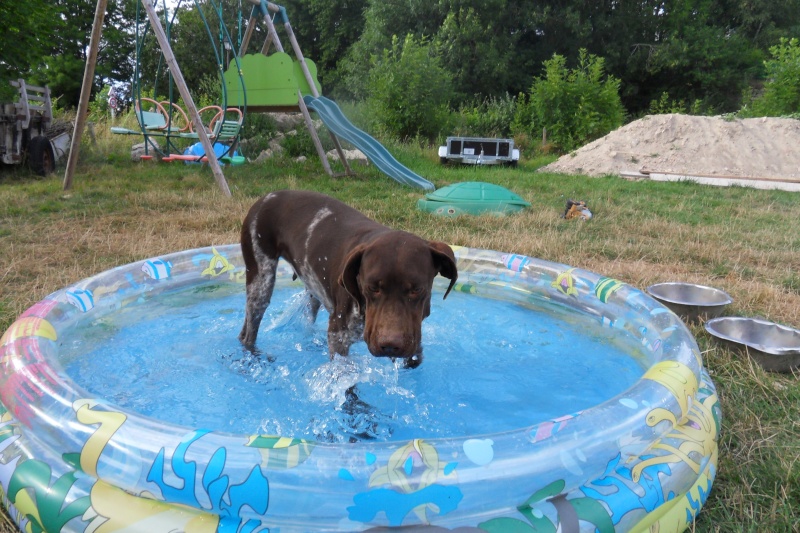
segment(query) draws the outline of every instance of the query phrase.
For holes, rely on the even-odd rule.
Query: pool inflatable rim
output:
[[[79,315],[151,296],[170,283],[241,283],[243,271],[238,244],[178,252],[118,267],[57,291],[26,311],[4,334],[1,343],[5,444],[18,448],[20,464],[39,460],[56,473],[76,477],[73,498],[84,489],[89,507],[101,506],[107,487],[115,487],[148,502],[194,509],[199,515],[238,520],[239,525],[256,520],[270,524],[293,523],[292,511],[281,512],[281,491],[266,490],[278,503],[245,501],[235,516],[226,509],[234,487],[262,488],[277,485],[296,497],[305,490],[290,483],[315,464],[317,475],[334,484],[350,483],[362,489],[345,495],[338,524],[394,526],[413,522],[480,526],[489,531],[515,520],[562,522],[557,497],[573,503],[584,499],[611,514],[592,519],[626,531],[655,519],[689,522],[705,499],[715,473],[720,413],[713,384],[705,371],[694,339],[677,317],[637,288],[590,272],[521,255],[455,247],[460,273],[458,290],[490,297],[502,296],[522,302],[532,298],[594,316],[614,334],[633,336],[651,356],[652,364],[642,380],[613,399],[586,410],[547,421],[529,421],[518,430],[456,439],[416,439],[410,442],[327,444],[274,436],[244,436],[169,425],[90,397],[60,372],[55,358],[60,327]],[[496,485],[496,468],[514,469],[514,479],[547,476],[529,459],[535,455],[537,461],[557,462],[563,472],[545,487],[541,501],[534,498],[539,492],[504,496],[495,516],[479,510],[468,492],[474,484]],[[591,483],[616,477],[646,490],[658,505],[638,507],[626,500],[629,510],[620,514],[610,496]],[[607,440],[592,442],[590,429],[597,415],[612,424],[606,431],[622,443],[617,456],[608,457]],[[399,519],[382,498],[406,500],[423,497],[432,501],[409,508]],[[194,463],[206,471],[186,476],[183,489],[176,488],[189,451],[208,459]],[[17,494],[10,494],[8,505],[22,521],[35,519],[19,513]],[[222,498],[215,500],[209,487],[226,479]],[[680,487],[658,488],[661,478],[680,479]],[[71,417],[71,421],[54,430],[46,424]],[[505,455],[509,449],[529,450],[530,456]],[[525,500],[532,514],[518,510]],[[485,496],[481,505],[499,498]],[[285,264],[281,275],[292,275]],[[470,523],[478,515],[484,522]]]

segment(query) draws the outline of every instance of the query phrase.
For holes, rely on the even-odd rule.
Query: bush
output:
[[[800,112],[800,41],[796,38],[788,39],[782,38],[779,44],[770,48],[772,59],[764,62],[767,73],[767,79],[762,95],[753,98],[752,93],[745,94],[743,107],[739,114],[745,117],[774,116],[785,116]]]
[[[570,151],[608,133],[622,124],[625,113],[619,94],[620,80],[611,76],[605,77],[603,59],[587,53],[585,49],[579,51],[578,66],[574,69],[567,69],[565,57],[555,54],[552,59],[544,61],[545,77],[534,80],[529,97],[518,99],[514,123],[515,129],[528,134],[532,139],[541,136],[542,129],[546,128],[548,141],[560,151]]]
[[[704,105],[702,100],[697,100],[688,108],[683,100],[677,101],[670,98],[668,92],[663,92],[658,100],[652,100],[647,113],[651,115],[668,114],[682,114],[699,115],[704,114]]]
[[[316,157],[317,153],[315,145],[311,134],[306,127],[298,127],[294,133],[291,132],[282,137],[280,144],[283,148],[287,157],[295,158],[300,156],[311,157]],[[325,152],[332,150],[335,146],[326,128],[322,127],[317,132],[320,141]]]
[[[441,65],[439,59],[433,55],[431,47],[425,42],[417,40],[409,34],[402,43],[394,36],[391,50],[384,50],[382,55],[374,57],[368,84],[369,94],[367,98],[367,105],[378,127],[389,134],[404,139],[420,136],[433,139],[440,133],[442,125],[446,123],[449,115],[449,104],[454,94],[452,77]]]
[[[88,112],[92,120],[96,121],[104,118],[110,113],[109,100],[109,95],[111,87],[109,85],[105,85],[100,92],[96,94],[94,98],[89,103]]]
[[[256,157],[263,151],[269,148],[269,142],[274,138],[277,131],[277,125],[275,119],[268,114],[248,112],[245,117],[241,133],[240,145],[243,152],[252,157]]]
[[[470,105],[462,105],[459,111],[459,123],[456,127],[455,134],[466,136],[491,137],[506,137],[510,135],[512,123],[515,115],[516,98],[509,94],[501,98],[497,97],[486,98]]]

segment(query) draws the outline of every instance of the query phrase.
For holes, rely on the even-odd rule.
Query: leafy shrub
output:
[[[302,156],[311,157],[316,157],[317,153],[313,139],[309,131],[304,127],[300,127],[293,133],[289,133],[280,140],[286,156],[294,158]],[[324,127],[318,130],[318,136],[325,152],[332,150],[334,146],[327,129]]]
[[[428,44],[408,35],[402,43],[394,36],[391,49],[384,50],[382,55],[373,58],[373,65],[368,82],[369,94],[367,100],[368,107],[378,126],[387,133],[404,139],[420,136],[434,139],[449,116],[449,104],[454,94],[452,76],[444,69]]]
[[[747,117],[770,116],[784,116],[800,112],[800,41],[796,38],[789,39],[781,38],[780,43],[770,48],[772,59],[764,62],[767,73],[767,80],[764,86],[763,94],[754,98],[751,92],[746,93],[744,99],[744,105],[739,115]]]
[[[502,97],[492,97],[486,98],[470,105],[462,105],[458,114],[458,122],[455,133],[465,136],[496,137],[507,137],[510,133],[515,114],[516,98],[510,95]]]
[[[270,114],[247,112],[241,132],[241,147],[249,156],[256,157],[263,151],[269,148],[269,143],[274,137],[277,131],[277,125],[275,119]]]
[[[111,87],[107,85],[105,85],[100,92],[95,95],[94,99],[89,102],[88,112],[92,119],[93,120],[99,120],[103,118],[110,112],[109,101],[109,95]]]
[[[676,101],[672,99],[667,92],[663,92],[658,100],[652,100],[647,113],[652,115],[665,114],[682,114],[699,115],[703,114],[704,108],[702,100],[696,100],[689,108],[683,100]]]
[[[541,136],[542,129],[546,128],[548,141],[561,151],[571,151],[586,143],[605,135],[622,124],[625,113],[619,94],[620,81],[612,76],[606,76],[604,72],[604,60],[581,49],[579,53],[578,64],[575,69],[567,69],[565,57],[556,54],[545,62],[545,75],[535,80],[527,98],[518,98],[514,124],[516,130],[527,133],[533,138]]]

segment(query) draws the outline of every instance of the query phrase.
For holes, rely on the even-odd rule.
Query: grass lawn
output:
[[[439,186],[464,181],[486,181],[508,187],[532,203],[532,207],[520,216],[440,219],[414,209],[423,192],[400,186],[371,167],[358,167],[359,176],[335,179],[325,176],[316,158],[300,163],[283,160],[225,169],[233,198],[222,196],[207,169],[179,164],[133,163],[127,157],[128,144],[115,143],[86,148],[71,191],[61,190],[61,173],[39,180],[15,168],[0,173],[0,245],[7,258],[0,270],[0,331],[4,331],[21,312],[53,291],[94,274],[122,264],[178,250],[237,242],[241,222],[248,207],[260,196],[273,189],[300,188],[326,192],[358,208],[383,223],[451,244],[513,252],[560,262],[601,273],[643,289],[654,282],[687,281],[723,288],[735,299],[727,314],[761,317],[800,328],[800,194],[735,187],[718,188],[687,183],[629,182],[621,179],[539,174],[534,170],[545,161],[525,161],[517,168],[440,167],[434,150],[407,146],[390,146],[397,158]],[[800,387],[797,376],[765,373],[746,359],[716,344],[701,326],[691,326],[717,388],[723,413],[718,478],[693,530],[697,531],[800,531]],[[590,222],[566,221],[560,217],[569,198],[586,200],[595,217]]]

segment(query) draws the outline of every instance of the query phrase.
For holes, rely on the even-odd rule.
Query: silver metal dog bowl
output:
[[[689,283],[675,282],[652,284],[646,289],[647,293],[667,307],[676,314],[689,321],[707,320],[719,316],[725,307],[734,301],[725,291],[711,287]]]
[[[786,326],[760,319],[739,317],[722,317],[709,320],[705,325],[706,330],[712,335],[738,351],[747,353],[767,371],[778,372],[790,372],[794,370],[800,370],[800,331]]]

